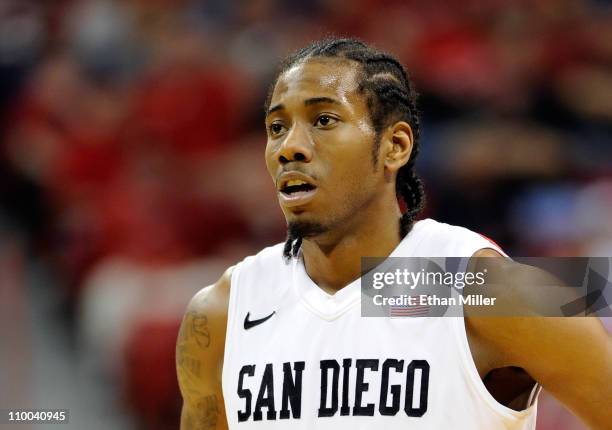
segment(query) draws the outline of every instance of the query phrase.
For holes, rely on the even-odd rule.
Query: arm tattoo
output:
[[[185,316],[184,321],[180,329],[178,341],[179,345],[184,344],[193,340],[200,348],[208,348],[210,345],[210,334],[208,326],[208,320],[206,315],[201,315],[194,311],[189,311]]]
[[[198,408],[202,413],[202,417],[203,429],[214,429],[217,423],[219,411],[217,398],[215,394],[203,397],[198,404]]]
[[[200,398],[196,405],[195,409],[185,413],[182,422],[182,430],[214,430],[217,425],[219,417],[219,406],[217,396],[213,394]]]
[[[196,357],[188,353],[188,349],[185,345],[179,344],[177,347],[177,362],[178,368],[184,372],[186,379],[193,380],[193,378],[201,378],[201,361]]]

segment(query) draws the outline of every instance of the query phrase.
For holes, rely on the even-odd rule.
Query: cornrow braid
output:
[[[417,93],[407,73],[399,61],[389,54],[378,50],[357,39],[343,39],[333,38],[314,42],[291,55],[281,63],[281,68],[268,93],[265,105],[266,113],[269,107],[274,87],[280,75],[296,64],[318,57],[339,58],[353,61],[359,63],[361,68],[358,78],[358,91],[365,95],[367,105],[376,135],[376,144],[373,149],[373,160],[376,165],[381,133],[385,128],[399,121],[406,121],[412,128],[414,142],[409,160],[398,172],[396,180],[396,195],[404,203],[406,208],[399,221],[399,233],[403,239],[410,231],[416,218],[425,206],[425,196],[423,184],[415,170],[415,161],[420,149],[420,122],[417,104]],[[301,245],[301,238],[289,234],[284,249],[285,258],[296,257]]]
[[[301,246],[302,241],[302,237],[296,237],[294,238],[289,236],[286,241],[284,247],[283,253],[284,257],[297,256],[298,253]]]

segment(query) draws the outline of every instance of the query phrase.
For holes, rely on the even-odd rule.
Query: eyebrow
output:
[[[340,105],[341,103],[333,98],[325,97],[315,97],[313,98],[309,98],[304,101],[304,106],[309,106],[317,104],[331,104]],[[274,112],[285,109],[285,107],[282,103],[274,106],[269,109],[266,116],[268,116]]]
[[[316,104],[335,104],[339,105],[342,104],[338,101],[332,98],[326,97],[314,97],[316,98],[311,98],[304,101],[304,106],[308,106]]]

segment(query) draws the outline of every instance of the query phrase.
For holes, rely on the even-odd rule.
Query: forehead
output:
[[[359,68],[356,62],[350,60],[334,58],[312,58],[295,64],[281,74],[274,88],[271,100],[271,105],[282,103],[284,98],[295,96],[303,98],[327,96],[332,97],[343,103],[349,104],[354,102],[358,87],[358,76]]]

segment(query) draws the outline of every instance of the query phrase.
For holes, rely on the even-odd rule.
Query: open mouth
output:
[[[309,203],[315,196],[318,190],[317,186],[312,184],[310,178],[304,177],[305,178],[295,177],[301,175],[295,174],[289,174],[281,181],[279,189],[279,197],[281,205],[286,208],[303,206]]]
[[[307,192],[314,190],[316,187],[304,181],[295,179],[294,180],[290,180],[285,183],[281,189],[281,192],[289,196]]]

